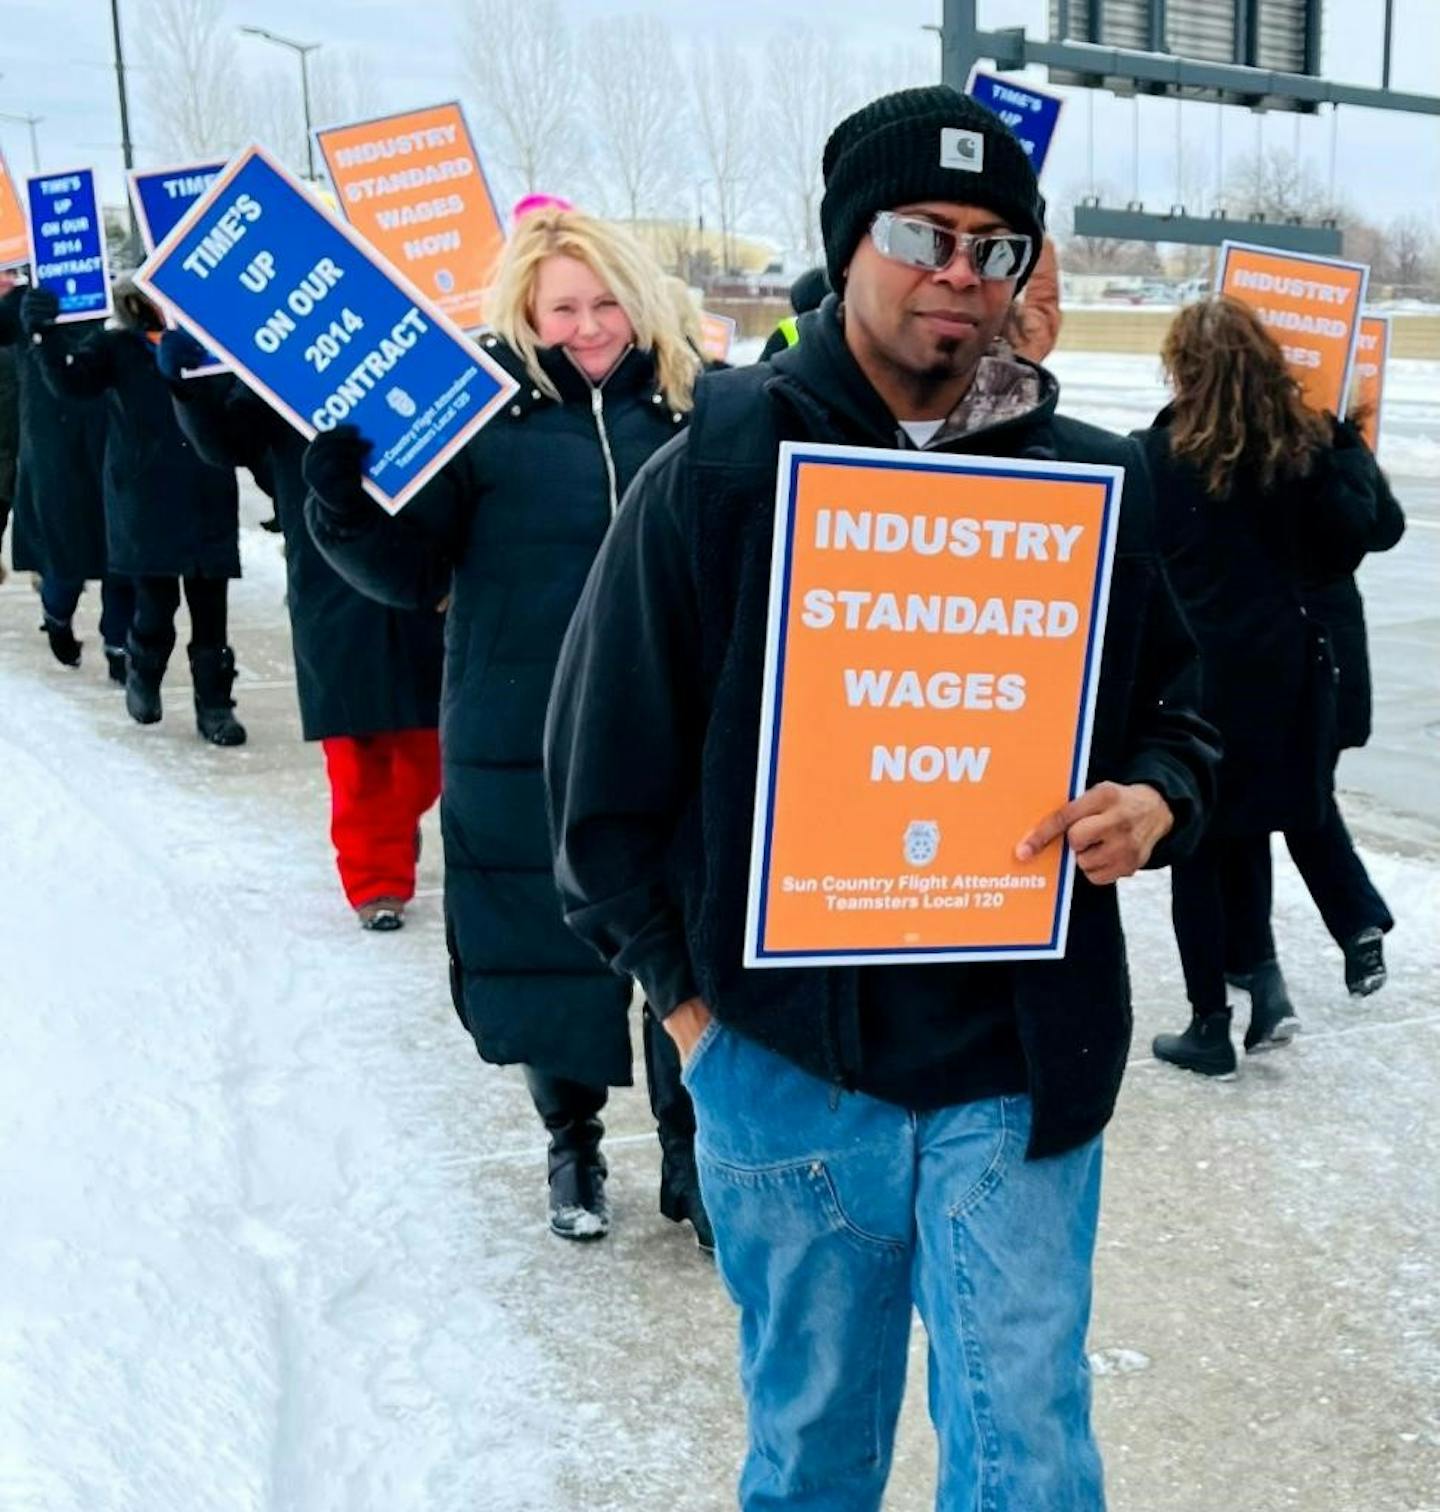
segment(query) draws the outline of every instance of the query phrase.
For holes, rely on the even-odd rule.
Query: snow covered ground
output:
[[[104,681],[91,619],[85,668],[66,674],[48,661],[27,583],[0,587],[0,1506],[8,1512],[692,1512],[728,1506],[741,1434],[729,1302],[691,1243],[654,1212],[656,1156],[642,1095],[619,1093],[609,1115],[617,1229],[607,1244],[579,1253],[544,1234],[542,1145],[521,1083],[478,1063],[447,1002],[433,820],[417,907],[401,935],[364,936],[352,925],[332,874],[319,753],[298,741],[276,543],[249,526],[233,616],[251,744],[238,753],[206,749],[193,737],[184,673],[169,680],[164,724],[139,730]],[[1123,1512],[1440,1512],[1440,939],[1440,856],[1415,843],[1368,855],[1401,917],[1386,992],[1358,1006],[1345,997],[1336,956],[1287,862],[1280,861],[1276,927],[1307,1035],[1223,1087],[1191,1080],[1147,1060],[1149,1035],[1180,1020],[1182,996],[1162,877],[1140,878],[1124,890],[1137,1002],[1136,1060],[1111,1133],[1095,1331],[1097,1406],[1115,1506]],[[1144,423],[1157,396],[1131,359],[1069,357],[1057,364],[1083,415],[1114,425]],[[889,1506],[915,1512],[934,1495],[919,1339]],[[1414,394],[1415,476],[1440,425],[1431,373],[1403,374],[1394,395]]]

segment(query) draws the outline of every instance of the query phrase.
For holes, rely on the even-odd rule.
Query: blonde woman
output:
[[[361,467],[369,445],[352,427],[338,427],[314,440],[304,462],[310,529],[322,553],[356,588],[399,607],[430,607],[449,594],[441,726],[447,934],[454,1005],[487,1062],[524,1065],[537,1111],[549,1132],[549,1222],[556,1235],[578,1240],[602,1238],[609,1226],[599,1115],[610,1087],[632,1081],[628,979],[612,973],[566,928],[552,871],[542,772],[542,732],[552,676],[572,611],[629,481],[649,456],[684,427],[700,362],[681,332],[657,264],[629,235],[569,207],[548,205],[523,215],[502,253],[492,288],[487,348],[522,384],[516,398],[399,517],[389,518],[360,490]],[[690,1219],[703,1245],[711,1242],[693,1164],[693,1116],[678,1082],[678,1065],[651,1066],[652,1103],[659,1110],[665,1159],[660,1206],[674,1220]],[[645,760],[645,731],[635,729],[635,760]]]

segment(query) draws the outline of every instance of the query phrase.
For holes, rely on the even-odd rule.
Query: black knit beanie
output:
[[[1014,231],[1029,234],[1035,243],[1031,264],[1017,286],[1022,287],[1040,253],[1044,213],[1035,173],[1021,143],[992,110],[947,85],[902,90],[876,100],[845,119],[832,131],[823,155],[824,194],[820,214],[829,280],[836,290],[843,289],[844,271],[877,212],[928,200],[985,208],[1000,216]]]

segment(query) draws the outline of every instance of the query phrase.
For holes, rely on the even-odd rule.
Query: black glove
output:
[[[31,288],[22,297],[19,313],[21,326],[26,335],[35,337],[54,324],[60,309],[58,297],[51,290],[40,288]]]
[[[157,369],[164,378],[173,383],[180,383],[185,371],[203,366],[209,359],[204,347],[186,331],[175,329],[164,332],[159,344],[156,357]]]
[[[363,466],[373,449],[373,444],[362,437],[354,425],[342,424],[316,435],[305,452],[302,463],[302,474],[321,511],[332,523],[342,527],[363,520],[369,510],[376,507],[362,488]]]

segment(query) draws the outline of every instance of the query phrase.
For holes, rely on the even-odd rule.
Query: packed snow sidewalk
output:
[[[168,680],[166,722],[142,731],[106,685],[87,597],[85,668],[69,675],[50,663],[27,582],[0,587],[0,1023],[0,1508],[13,1512],[688,1512],[728,1506],[741,1437],[729,1302],[692,1243],[655,1213],[656,1155],[641,1094],[618,1095],[609,1118],[616,1231],[606,1244],[577,1252],[544,1232],[542,1145],[519,1078],[481,1065],[449,1008],[439,911],[438,839],[429,824],[421,897],[403,934],[368,937],[356,929],[333,878],[320,756],[297,738],[278,554],[247,509],[246,572],[231,613],[249,747],[217,752],[195,739],[184,671]],[[1433,856],[1368,856],[1401,917],[1386,991],[1360,1005],[1345,998],[1338,959],[1286,861],[1278,869],[1277,932],[1306,1033],[1292,1049],[1246,1063],[1236,1083],[1211,1085],[1149,1062],[1149,1035],[1183,1017],[1164,878],[1143,877],[1124,889],[1137,1006],[1136,1059],[1111,1133],[1093,1341],[1099,1426],[1118,1512],[1436,1512],[1440,1507],[1440,1173],[1440,867]],[[890,1505],[911,1512],[931,1504],[931,1437],[924,1419],[923,1338],[918,1332]]]

